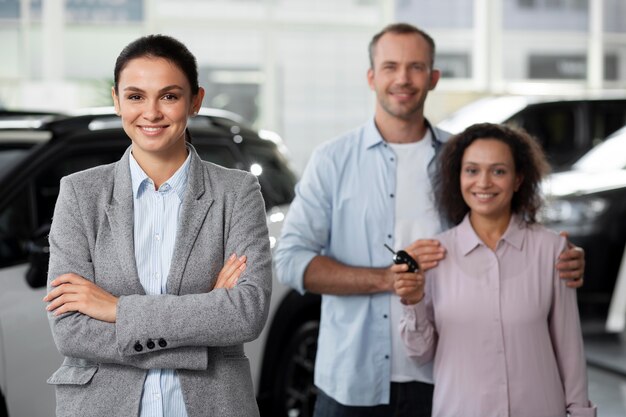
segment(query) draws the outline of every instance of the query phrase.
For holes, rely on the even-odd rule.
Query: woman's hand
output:
[[[406,248],[404,250],[408,252],[418,263],[421,270],[426,271],[437,266],[439,261],[443,260],[446,253],[445,249],[438,240],[430,239],[420,239],[413,242]]]
[[[408,266],[404,264],[399,265],[391,265],[390,270],[395,273],[394,290],[395,294],[401,298],[401,302],[406,305],[411,304],[415,304],[422,300],[424,296],[425,286],[425,279],[422,271],[414,273],[408,272]]]
[[[228,289],[233,288],[236,284],[238,279],[245,269],[247,259],[245,255],[238,257],[233,253],[227,260],[218,276],[214,289],[220,288],[224,288]]]
[[[70,312],[76,311],[98,320],[113,323],[116,321],[116,314],[118,298],[109,293],[90,281],[76,274],[68,273],[55,278],[51,283],[53,289],[44,297],[43,301],[49,302],[46,311],[52,311],[55,316]]]

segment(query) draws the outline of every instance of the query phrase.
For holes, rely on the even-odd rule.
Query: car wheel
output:
[[[8,414],[6,405],[4,397],[0,391],[0,417],[8,417]]]
[[[293,334],[284,351],[279,364],[274,392],[274,405],[275,415],[291,417],[312,417],[317,391],[313,381],[314,367],[317,348],[317,341],[319,330],[319,321],[312,320],[301,324]]]

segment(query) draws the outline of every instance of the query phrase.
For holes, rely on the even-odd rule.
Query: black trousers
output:
[[[330,397],[321,390],[319,390],[315,406],[313,417],[430,417],[432,410],[432,399],[434,386],[430,384],[418,382],[397,383],[391,382],[390,404],[371,406],[346,406],[339,403]]]

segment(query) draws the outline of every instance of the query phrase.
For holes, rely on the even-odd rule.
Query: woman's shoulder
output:
[[[112,178],[115,167],[119,162],[115,162],[90,168],[70,174],[62,178],[62,181],[68,181],[75,185],[82,187],[84,186],[97,185],[100,187],[107,182],[107,179]]]
[[[226,194],[238,194],[250,192],[252,189],[260,187],[258,178],[250,172],[239,169],[223,167],[207,161],[201,161],[206,173],[205,179],[208,181],[208,185],[214,192]]]
[[[205,170],[208,174],[210,178],[218,178],[225,181],[232,182],[239,182],[248,177],[256,178],[254,175],[247,171],[235,168],[229,168],[222,166],[218,165],[214,163],[202,160],[202,164]]]
[[[438,240],[443,246],[448,246],[452,243],[457,239],[459,230],[459,225],[457,225],[444,231],[434,236],[433,239]]]
[[[526,227],[527,234],[529,241],[529,243],[535,246],[545,245],[549,246],[560,247],[564,245],[565,239],[564,237],[560,235],[555,231],[548,228],[538,223],[534,223],[532,224],[527,224]]]

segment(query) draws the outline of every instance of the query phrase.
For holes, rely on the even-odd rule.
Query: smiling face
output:
[[[415,34],[406,34],[386,33],[377,42],[373,56],[373,67],[368,72],[368,81],[370,88],[376,92],[377,100],[376,114],[404,120],[410,120],[417,114],[423,113],[424,105],[428,92],[436,87],[440,72],[431,68],[432,59],[430,46],[422,36]]]
[[[522,181],[522,177],[516,173],[516,169],[511,150],[508,145],[500,140],[486,138],[476,140],[466,148],[462,159],[460,179],[461,191],[464,200],[470,209],[472,218],[476,216],[494,220],[503,220],[507,221],[511,214],[511,202],[514,194],[518,189]]]
[[[112,91],[116,112],[121,116],[124,130],[133,142],[133,154],[137,160],[149,156],[155,156],[162,159],[175,158],[186,155],[185,132],[188,117],[199,110],[204,92],[201,88],[195,97],[191,91],[190,83],[183,72],[171,62],[163,58],[139,57],[129,61],[120,74],[117,91]]]

